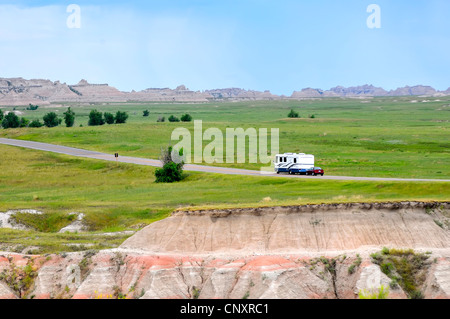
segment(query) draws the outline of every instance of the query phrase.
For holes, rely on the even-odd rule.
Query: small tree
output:
[[[105,122],[108,124],[114,124],[115,120],[115,118],[113,114],[106,112],[104,114]]]
[[[159,117],[157,120],[157,122],[165,122],[165,117]]]
[[[20,120],[18,116],[13,112],[11,112],[4,116],[4,117],[2,121],[2,127],[6,129],[11,128],[18,128],[20,125]]]
[[[0,121],[2,121],[4,116],[3,112],[0,108]]]
[[[29,125],[29,127],[34,128],[39,128],[43,126],[43,124],[39,121],[41,120],[36,119],[32,121]]]
[[[34,105],[30,103],[28,107],[27,106],[27,110],[31,110],[33,111],[38,109],[39,107],[38,105]]]
[[[43,117],[44,125],[50,128],[58,126],[61,122],[60,118],[59,120],[56,113],[52,112],[50,112]]]
[[[290,113],[288,115],[289,118],[298,118],[299,116],[299,114],[292,109],[291,109]]]
[[[154,182],[161,183],[171,183],[181,181],[183,178],[183,170],[184,162],[176,163],[172,157],[172,152],[173,148],[170,146],[161,150],[161,154],[160,159],[163,165],[162,169],[156,169],[155,173],[156,181]],[[178,153],[181,159],[183,155],[183,148]]]
[[[149,110],[145,110],[144,109],[143,114],[144,117],[148,117],[150,114]]]
[[[129,116],[128,115],[126,112],[117,111],[115,118],[115,123],[118,124],[122,124],[126,123],[127,120]]]
[[[181,121],[184,122],[191,122],[192,120],[192,116],[189,114],[185,114],[181,117]]]
[[[29,120],[25,118],[21,118],[20,121],[20,126],[21,128],[26,127],[29,125]]]
[[[67,128],[68,127],[73,127],[75,120],[75,113],[71,110],[70,106],[67,111],[64,114],[64,120]]]
[[[176,117],[172,115],[168,118],[169,122],[180,122],[180,120]]]
[[[104,118],[103,120],[103,115],[102,113],[97,111],[98,110],[92,110],[89,115],[89,119],[88,124],[90,126],[95,126],[104,125],[105,123]]]

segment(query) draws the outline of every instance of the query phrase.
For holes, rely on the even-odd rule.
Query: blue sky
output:
[[[74,84],[83,78],[93,83],[108,83],[124,91],[145,89],[151,87],[175,87],[182,83],[194,90],[234,87],[258,90],[269,90],[276,94],[290,95],[293,91],[308,87],[327,89],[338,85],[349,86],[368,84],[393,89],[401,86],[423,84],[445,91],[450,85],[450,1],[446,0],[340,0],[295,1],[291,0],[235,0],[93,1],[0,1],[0,77],[46,78]],[[65,11],[71,3],[81,6],[81,29],[68,29],[66,21],[70,14]],[[381,29],[368,29],[366,22],[370,14],[365,10],[372,3],[381,7]]]

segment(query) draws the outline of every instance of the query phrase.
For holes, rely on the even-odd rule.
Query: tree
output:
[[[29,125],[29,127],[34,128],[39,128],[43,126],[43,124],[37,119],[33,120]]]
[[[38,109],[39,107],[38,105],[34,105],[30,103],[28,107],[27,106],[27,110],[31,110],[33,111]]]
[[[103,115],[102,113],[97,111],[98,110],[92,110],[89,115],[89,119],[88,124],[90,126],[95,126],[104,125],[105,123],[104,118],[103,120]]]
[[[159,117],[157,121],[158,122],[165,122],[165,117]]]
[[[21,118],[20,121],[20,126],[21,128],[26,127],[29,125],[29,120],[25,118]]]
[[[64,120],[67,128],[68,127],[73,127],[75,120],[75,113],[71,110],[70,106],[66,112],[64,112]]]
[[[168,118],[169,122],[180,122],[180,120],[176,117],[172,115]]]
[[[161,183],[171,183],[181,181],[183,178],[183,170],[184,162],[176,163],[172,157],[172,152],[173,148],[171,146],[162,149],[161,152],[160,159],[163,165],[162,169],[156,169],[155,173],[156,181],[154,182]],[[181,158],[183,155],[183,148],[177,153]]]
[[[291,109],[290,113],[288,115],[289,118],[298,118],[299,116],[299,114],[292,109]]]
[[[3,112],[0,108],[0,121],[2,121],[4,116]]]
[[[58,126],[61,122],[61,119],[58,119],[57,114],[53,112],[50,112],[43,117],[44,125],[50,128]]]
[[[116,125],[117,124],[122,124],[126,123],[127,120],[129,116],[128,115],[126,112],[117,111],[115,118]]]
[[[148,110],[144,110],[143,112],[143,116],[146,117],[147,117],[151,114],[150,113]]]
[[[10,112],[6,115],[5,115],[2,121],[2,127],[6,129],[11,128],[16,128],[20,127],[20,120],[18,116],[13,112]]]
[[[106,112],[105,111],[104,116],[105,120],[107,124],[114,124],[115,120],[115,118],[113,114]]]
[[[188,114],[184,114],[181,118],[181,121],[184,122],[191,122],[192,120],[192,116]]]

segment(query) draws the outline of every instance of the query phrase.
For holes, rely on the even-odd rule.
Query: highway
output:
[[[287,174],[276,174],[273,172],[267,172],[263,173],[259,171],[231,168],[209,166],[190,164],[186,164],[183,170],[192,171],[233,175],[258,176],[265,176],[289,178],[296,178],[320,180],[336,180],[359,181],[399,181],[422,182],[450,182],[448,179],[420,179],[412,178],[408,179],[404,178],[363,177],[343,176],[332,176],[328,175],[322,176],[291,175]],[[62,154],[79,157],[110,161],[116,161],[115,155],[64,146],[30,141],[0,138],[0,144],[14,146],[18,147]],[[117,161],[123,163],[127,163],[157,167],[162,167],[161,162],[157,160],[124,156],[119,156]]]

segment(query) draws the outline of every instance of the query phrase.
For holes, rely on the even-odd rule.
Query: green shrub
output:
[[[32,121],[29,125],[29,127],[34,128],[39,128],[43,126],[43,124],[39,121],[41,120],[36,119]]]
[[[106,112],[104,114],[105,122],[108,124],[114,124],[115,120],[115,118],[113,114]]]
[[[156,169],[155,174],[157,184],[158,183],[170,183],[177,182],[182,180],[182,171],[179,167],[179,165],[173,162],[164,165],[162,169]]]
[[[75,113],[71,110],[70,106],[66,112],[64,112],[64,120],[67,128],[68,127],[73,127],[75,120]]]
[[[288,115],[289,118],[299,118],[299,113],[295,112],[292,108],[290,112]]]
[[[21,118],[20,121],[20,126],[21,128],[25,127],[28,127],[29,123],[29,120],[25,118]]]
[[[4,116],[3,112],[0,108],[0,121],[2,121]]]
[[[118,124],[122,124],[126,123],[127,120],[129,116],[128,115],[126,112],[117,111],[115,118],[115,123]]]
[[[184,122],[191,122],[192,120],[192,116],[188,114],[183,114],[185,115],[181,116],[181,121]]]
[[[9,112],[6,116],[5,115],[2,121],[2,127],[6,129],[11,128],[16,128],[20,127],[20,120],[18,116],[13,112]]]
[[[43,117],[44,125],[50,128],[58,126],[61,122],[62,120],[57,118],[59,117],[57,115],[55,112],[50,112]]]
[[[168,118],[169,122],[180,122],[180,120],[176,117],[172,115]]]
[[[171,183],[181,181],[183,178],[183,174],[182,176],[183,170],[184,162],[179,163],[175,163],[172,158],[172,148],[171,146],[162,149],[160,159],[164,167],[155,170],[156,183]],[[178,151],[180,156],[183,156],[183,150]]]
[[[103,114],[100,112],[96,110],[92,110],[89,115],[89,119],[88,124],[90,126],[98,126],[106,124],[103,118]]]
[[[165,117],[159,117],[157,120],[157,122],[165,122]]]
[[[387,299],[389,294],[389,288],[385,287],[382,284],[378,290],[379,291],[367,291],[369,290],[359,291],[359,294],[358,292],[359,299]]]
[[[38,105],[34,105],[30,103],[28,107],[27,106],[27,110],[29,110],[33,111],[38,109],[39,107]]]
[[[144,109],[143,114],[144,117],[148,117],[150,114],[149,110],[145,110]]]

